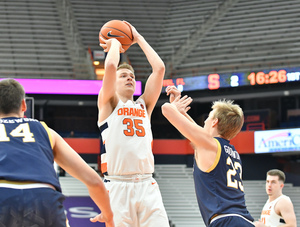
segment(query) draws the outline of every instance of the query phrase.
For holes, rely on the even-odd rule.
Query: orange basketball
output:
[[[133,37],[131,29],[131,27],[124,22],[120,20],[111,20],[104,24],[100,30],[99,35],[99,39],[100,43],[103,43],[104,42],[101,42],[100,37],[104,38],[105,39],[115,38],[121,43],[124,50],[126,51],[131,45],[133,41]]]

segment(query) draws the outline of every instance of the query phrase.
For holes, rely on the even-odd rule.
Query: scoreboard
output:
[[[280,84],[290,82],[300,81],[300,68],[295,68],[291,69],[282,69],[263,71],[256,72],[252,71],[245,73],[218,74],[214,73],[213,74],[191,77],[187,77],[172,79],[168,79],[164,80],[163,84],[163,88],[162,92],[165,92],[165,88],[172,85],[176,86],[179,90],[184,91],[203,90],[207,89],[212,90],[216,90],[222,88],[234,87],[247,86],[252,86],[272,84]]]

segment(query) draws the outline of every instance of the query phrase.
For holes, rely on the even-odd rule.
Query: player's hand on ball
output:
[[[104,43],[100,43],[100,45],[104,50],[104,52],[108,52],[113,42],[117,42],[119,45],[120,53],[124,53],[125,52],[124,49],[123,49],[121,44],[117,39],[113,38],[109,39],[105,39],[101,37],[100,36],[100,40]]]
[[[128,22],[126,21],[122,21],[125,23],[129,26],[130,26],[132,31],[133,41],[131,45],[134,45],[132,44],[137,43],[138,36],[139,37],[141,37],[140,33],[137,31],[135,27]]]

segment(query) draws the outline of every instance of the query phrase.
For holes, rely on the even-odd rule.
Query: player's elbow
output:
[[[103,188],[104,186],[104,185],[101,178],[99,177],[101,176],[96,175],[98,176],[91,177],[85,180],[85,182],[84,182],[89,189]]]
[[[108,71],[116,71],[117,69],[117,65],[115,61],[113,60],[115,59],[110,59],[110,60],[108,59],[105,63],[105,70]]]
[[[171,113],[171,104],[169,103],[164,103],[161,108],[162,110],[162,114],[168,119]]]
[[[156,69],[155,69],[157,73],[164,75],[165,73],[166,68],[164,63],[162,61],[161,63],[157,65]]]

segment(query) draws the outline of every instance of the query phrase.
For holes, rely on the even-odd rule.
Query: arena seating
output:
[[[204,23],[205,19],[217,8],[220,3],[220,0],[216,0],[212,1],[172,1],[169,8],[167,18],[163,26],[162,33],[158,37],[158,51],[164,59],[169,60],[170,57],[181,44],[184,43],[187,38],[198,29],[200,25]]]
[[[159,185],[163,199],[164,204],[168,215],[173,224],[177,227],[200,227],[205,226],[200,213],[197,202],[195,194],[192,172],[192,168],[188,168],[184,165],[155,165],[155,178]]]
[[[155,165],[155,173],[154,177],[157,181],[159,185],[167,213],[170,219],[175,226],[176,227],[204,227],[204,225],[198,206],[195,194],[192,172],[192,168],[179,164],[174,165],[166,164]],[[267,199],[267,196],[265,190],[265,180],[257,180],[253,181],[243,181],[245,192],[246,204],[249,211],[255,220],[259,219],[262,208]],[[68,175],[65,177],[60,177],[60,181],[62,186],[63,192],[66,196],[88,196],[88,192],[85,186],[79,181]],[[291,198],[293,202],[298,224],[300,224],[300,196],[299,198],[300,190],[300,186],[297,187],[287,182],[282,192]]]
[[[177,77],[191,76],[215,72],[221,73],[245,71],[255,69],[259,70],[267,68],[298,65],[299,50],[299,35],[297,18],[299,2],[294,0],[284,1],[227,1],[216,0],[212,1],[173,1],[168,4],[164,2],[156,2],[150,5],[132,0],[127,3],[115,1],[99,5],[95,4],[95,0],[89,0],[87,4],[77,0],[71,0],[81,36],[85,45],[94,49],[98,48],[98,40],[92,37],[97,37],[100,26],[110,19],[125,19],[134,24],[156,50],[167,64],[172,58],[176,58],[177,51],[183,45],[191,41],[190,37],[197,31],[207,24],[212,15],[217,15],[220,8],[228,3],[227,13],[219,18],[200,40],[192,40],[194,42],[198,42],[195,48],[177,65],[172,65],[174,70],[172,76]],[[142,79],[147,76],[148,71],[141,70],[149,65],[137,46],[132,46],[126,56],[137,71],[138,76]],[[166,77],[171,76],[167,73]]]
[[[149,2],[147,1],[141,1],[137,0],[125,1],[112,0],[108,2],[101,2],[100,5],[98,0],[88,0],[84,1],[76,0],[69,0],[71,3],[79,32],[83,43],[86,48],[90,48],[92,50],[103,50],[99,45],[98,35],[101,27],[104,24],[108,21],[115,19],[128,21],[133,24],[142,35],[144,35],[150,44],[155,47],[157,38],[161,31],[162,25],[166,18],[165,11],[169,4],[165,1],[161,1],[157,0]],[[137,78],[145,80],[150,73],[149,65],[143,53],[137,45],[133,45],[123,56],[123,61],[129,61],[133,66],[136,72]]]
[[[151,2],[135,0],[127,1],[114,0],[100,3],[96,0],[79,0],[19,1],[0,1],[0,8],[0,42],[1,53],[0,57],[1,77],[8,76],[48,78],[67,78],[94,79],[90,74],[92,69],[91,62],[87,62],[86,55],[79,58],[74,58],[76,50],[87,54],[88,49],[92,50],[100,50],[98,39],[99,30],[104,23],[111,19],[129,20],[157,51],[164,61],[172,70],[166,74],[166,78],[192,76],[216,72],[221,73],[268,69],[283,67],[293,67],[299,65],[299,23],[297,19],[300,7],[300,2],[295,0],[279,1],[271,0],[261,1],[233,0],[165,1],[156,0]],[[144,55],[138,46],[134,44],[123,56],[123,61],[128,61],[135,67],[138,80],[145,80],[151,71]],[[84,71],[90,75],[83,76],[79,73],[85,66],[89,68]],[[191,50],[187,48],[179,51],[180,47],[189,47],[194,46]]]
[[[73,71],[71,57],[67,48],[65,36],[58,13],[55,0],[44,0],[42,1],[1,1],[0,4],[0,56],[0,73],[1,77],[6,77],[55,78],[73,78]]]
[[[240,0],[230,8],[224,16],[219,18],[217,23],[213,27],[198,44],[196,48],[185,58],[177,68],[181,75],[191,75],[187,71],[193,71],[196,75],[215,72],[219,73],[236,72],[242,72],[250,70],[260,70],[269,68],[288,67],[299,66],[299,22],[296,15],[299,15],[299,2],[294,0],[282,1],[254,1]]]

